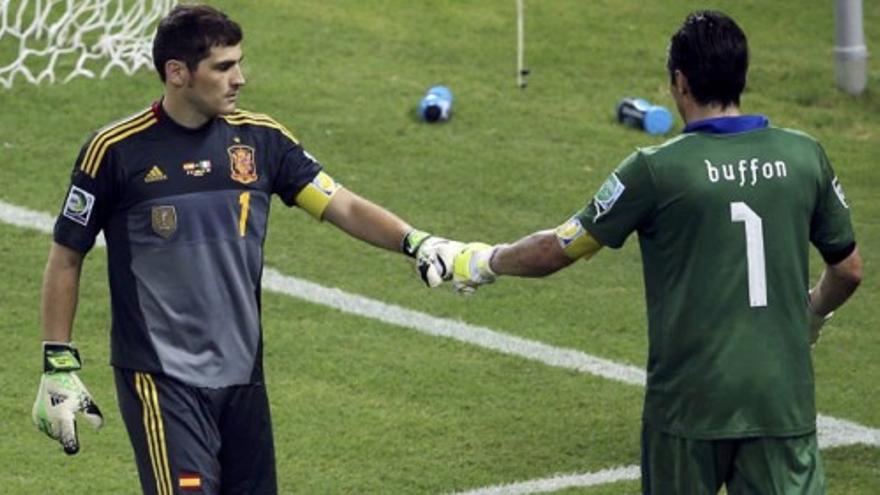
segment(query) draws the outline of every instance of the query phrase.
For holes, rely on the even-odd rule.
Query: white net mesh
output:
[[[143,67],[152,67],[151,44],[156,22],[175,5],[176,0],[0,0],[0,85],[9,89],[18,76],[33,84],[56,82],[56,78],[66,82],[78,76],[93,77],[97,74],[104,78],[115,66],[129,75]]]

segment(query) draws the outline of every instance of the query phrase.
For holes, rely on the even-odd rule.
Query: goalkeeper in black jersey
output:
[[[143,493],[165,495],[187,490],[208,494],[273,494],[277,492],[272,433],[262,365],[262,335],[260,319],[260,285],[271,194],[373,245],[418,257],[422,278],[433,285],[449,273],[436,264],[436,252],[457,244],[413,229],[397,216],[341,187],[280,123],[265,115],[238,110],[235,103],[244,83],[240,27],[221,12],[206,6],[177,6],[160,22],[153,46],[154,63],[165,88],[162,100],[95,133],[84,145],[75,164],[68,193],[55,227],[43,288],[44,373],[33,414],[37,426],[73,454],[79,449],[73,413],[80,412],[96,427],[102,423],[102,415],[75,372],[81,367],[78,351],[70,342],[82,263],[101,231],[106,238],[112,309],[111,353],[120,408],[135,454]]]

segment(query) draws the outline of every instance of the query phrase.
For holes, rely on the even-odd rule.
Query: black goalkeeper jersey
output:
[[[76,162],[68,195],[55,226],[54,241],[84,254],[91,249],[100,230],[106,237],[112,309],[112,365],[123,368],[163,373],[194,386],[217,387],[262,382],[262,340],[260,318],[260,285],[263,266],[263,247],[272,192],[292,207],[298,192],[317,177],[322,168],[281,125],[264,115],[240,111],[215,118],[197,130],[185,128],[172,121],[159,103],[96,133],[83,147]]]

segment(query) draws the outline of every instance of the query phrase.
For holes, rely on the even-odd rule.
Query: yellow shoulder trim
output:
[[[238,126],[248,124],[272,128],[279,131],[294,143],[299,144],[299,142],[287,128],[265,114],[254,113],[241,110],[237,110],[231,114],[221,116],[227,123]]]
[[[146,111],[139,113],[132,117],[111,125],[102,130],[93,138],[88,147],[80,166],[80,169],[90,176],[95,177],[101,162],[107,150],[110,145],[145,129],[157,121],[151,109],[147,109]]]

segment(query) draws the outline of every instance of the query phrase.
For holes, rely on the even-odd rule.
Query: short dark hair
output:
[[[741,94],[745,87],[749,61],[747,40],[745,34],[732,18],[721,12],[715,11],[697,11],[688,15],[680,29],[670,39],[667,63],[670,79],[674,84],[676,70],[681,71],[686,77],[691,91],[696,101],[702,105],[717,103],[725,107],[739,104]]]
[[[200,61],[208,57],[211,48],[217,46],[233,46],[239,44],[243,38],[241,27],[222,12],[208,5],[177,5],[159,23],[153,43],[153,62],[161,80],[165,81],[164,65],[167,61],[173,59],[185,62],[189,70],[195,71]]]

